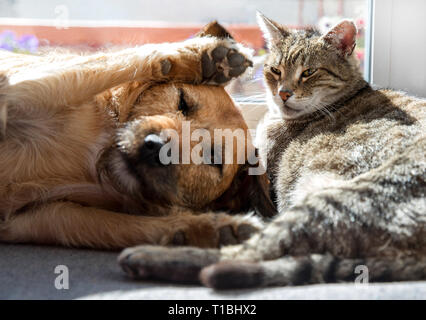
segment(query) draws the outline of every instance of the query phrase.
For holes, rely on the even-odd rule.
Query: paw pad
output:
[[[215,84],[223,84],[240,75],[245,72],[248,67],[253,66],[252,62],[244,57],[245,56],[235,50],[236,49],[229,48],[223,45],[219,45],[211,51],[210,56],[206,51],[202,55],[202,73],[204,81]]]

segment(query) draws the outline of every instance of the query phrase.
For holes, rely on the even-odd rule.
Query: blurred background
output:
[[[323,32],[343,18],[350,18],[354,20],[359,30],[355,53],[360,61],[360,67],[364,71],[365,51],[365,39],[368,10],[368,0],[205,0],[63,0],[0,0],[0,49],[31,54],[36,54],[50,47],[62,47],[72,50],[87,52],[105,48],[123,47],[151,43],[179,41],[192,37],[202,26],[213,20],[217,20],[227,28],[237,40],[254,49],[256,54],[255,67],[251,73],[244,78],[234,82],[228,87],[228,91],[237,99],[249,99],[256,102],[264,100],[264,94],[261,69],[265,52],[265,44],[256,22],[256,10],[281,23],[293,28],[302,28],[309,25],[318,27]]]

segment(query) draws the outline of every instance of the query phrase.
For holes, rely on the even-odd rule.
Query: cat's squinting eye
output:
[[[278,69],[274,67],[271,67],[270,69],[272,73],[273,73],[279,76],[281,75],[281,71]]]
[[[304,78],[306,78],[314,74],[317,70],[318,69],[308,69],[306,70],[301,73],[301,77]]]

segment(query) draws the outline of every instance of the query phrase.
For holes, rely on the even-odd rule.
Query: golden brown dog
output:
[[[27,242],[114,249],[141,244],[184,244],[205,247],[212,247],[244,240],[253,229],[253,224],[246,219],[225,214],[228,212],[242,212],[253,208],[265,215],[274,214],[274,208],[269,195],[266,176],[249,176],[247,172],[248,164],[162,164],[158,162],[158,151],[166,142],[160,134],[164,129],[173,129],[181,135],[183,121],[190,121],[192,131],[201,128],[211,132],[216,128],[243,129],[247,138],[244,153],[251,147],[247,127],[241,115],[222,86],[232,78],[242,74],[251,63],[244,48],[235,43],[226,31],[217,24],[210,24],[198,37],[181,43],[150,45],[113,52],[81,56],[70,54],[56,54],[45,56],[22,55],[4,52],[0,53],[0,239],[6,242]],[[197,143],[191,142],[191,149]],[[214,140],[212,149],[217,147]]]

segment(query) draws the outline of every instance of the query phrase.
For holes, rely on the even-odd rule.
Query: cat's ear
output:
[[[343,20],[335,26],[326,34],[321,38],[326,42],[337,48],[343,57],[349,57],[352,53],[355,47],[356,43],[357,28],[353,22],[349,20]]]
[[[233,39],[233,38],[227,30],[215,20],[211,22],[202,28],[196,35],[198,37],[211,36],[219,38],[228,38]]]
[[[279,24],[263,15],[261,12],[257,11],[257,21],[260,28],[263,33],[266,42],[269,49],[278,43],[291,33],[289,31]]]

